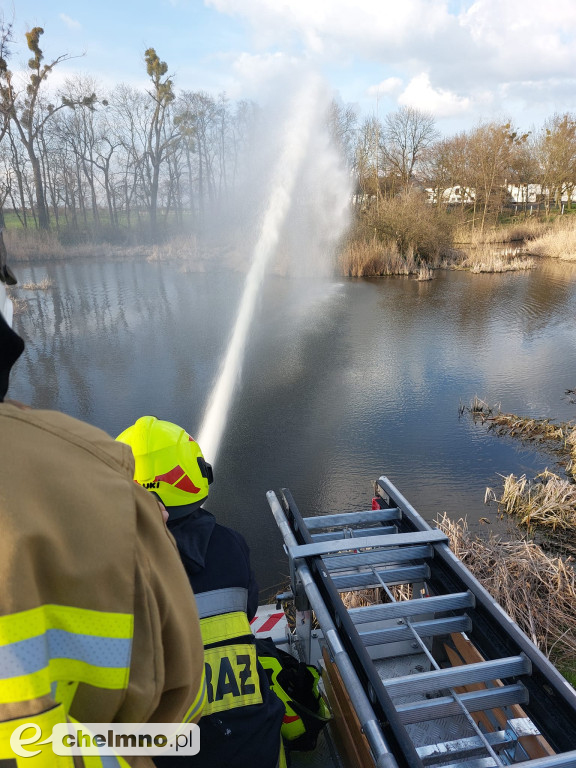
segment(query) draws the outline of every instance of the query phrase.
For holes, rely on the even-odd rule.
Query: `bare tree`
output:
[[[146,149],[147,164],[146,169],[149,179],[149,211],[150,229],[152,240],[157,240],[157,209],[160,171],[167,154],[178,137],[177,129],[170,121],[169,107],[175,98],[172,77],[165,77],[168,70],[168,64],[160,60],[153,47],[145,51],[145,60],[148,74],[153,87],[148,93],[153,103],[153,107],[149,122]]]
[[[507,196],[507,182],[514,174],[514,164],[516,147],[526,141],[528,134],[519,135],[510,124],[486,123],[478,126],[468,136],[467,160],[468,186],[475,190],[475,197],[473,221],[473,228],[478,224],[478,215],[480,228],[483,230],[490,215],[498,215]]]
[[[49,218],[45,195],[45,186],[41,159],[39,155],[42,133],[47,122],[60,110],[72,105],[64,99],[58,106],[42,99],[43,88],[52,70],[61,62],[73,58],[67,54],[61,55],[48,64],[42,64],[44,56],[39,44],[40,37],[45,31],[39,27],[35,27],[26,33],[27,46],[33,55],[28,62],[28,78],[24,95],[16,93],[12,75],[6,66],[0,70],[0,100],[9,106],[9,117],[16,127],[19,137],[27,152],[32,168],[38,216],[38,224],[41,229],[47,229],[49,225]]]
[[[406,106],[386,116],[384,127],[384,156],[391,169],[392,173],[396,175],[403,189],[407,191],[413,181],[415,172],[424,152],[438,136],[432,116],[411,107]]]
[[[547,215],[552,202],[559,204],[566,195],[570,206],[576,178],[576,117],[569,113],[561,114],[555,114],[545,122],[543,128],[536,134],[532,143],[532,150],[537,162],[537,168],[538,180],[542,188]]]

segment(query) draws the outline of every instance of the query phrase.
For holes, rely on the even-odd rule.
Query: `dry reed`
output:
[[[518,477],[512,474],[504,477],[502,495],[498,498],[494,490],[490,488],[486,489],[485,501],[496,501],[500,512],[514,517],[531,532],[537,529],[552,529],[553,532],[560,529],[568,532],[576,547],[576,484],[546,470],[533,480],[528,480],[525,475]]]
[[[460,405],[459,413],[469,412],[474,420],[488,424],[488,428],[497,432],[497,434],[518,438],[525,442],[531,442],[536,441],[545,444],[560,456],[560,460],[567,464],[567,471],[572,472],[576,480],[576,427],[571,422],[557,423],[550,419],[527,418],[512,414],[502,413],[497,405],[492,407],[475,395],[469,406]]]
[[[342,249],[339,255],[339,268],[342,273],[351,277],[361,277],[418,274],[419,264],[411,250],[405,256],[401,254],[396,244],[392,242],[383,242],[373,239],[368,241],[360,240],[349,240]]]
[[[419,267],[416,280],[421,281],[428,281],[433,279],[433,270],[428,266],[424,265],[424,266]]]
[[[566,561],[559,557],[550,557],[534,542],[520,538],[505,541],[492,533],[486,539],[470,532],[466,520],[453,521],[445,514],[435,523],[449,536],[452,548],[457,557],[467,566],[494,598],[533,641],[555,664],[573,669],[576,657],[576,572],[570,559]]]
[[[576,219],[572,217],[562,217],[556,220],[554,226],[541,236],[533,240],[530,244],[530,253],[538,256],[554,258],[558,258],[562,260],[576,260]]]
[[[46,290],[53,287],[53,282],[49,277],[45,277],[39,282],[27,282],[19,285],[20,289],[33,291],[36,290]]]
[[[542,236],[548,232],[552,225],[535,217],[501,226],[483,230],[478,228],[462,227],[456,230],[454,239],[457,244],[477,247],[488,244],[507,243],[516,243],[531,240]]]
[[[475,248],[466,256],[459,266],[464,269],[469,269],[471,273],[475,274],[482,273],[499,273],[513,271],[528,270],[534,268],[535,264],[534,259],[519,256],[520,249],[512,248],[495,250],[493,246],[483,245]]]

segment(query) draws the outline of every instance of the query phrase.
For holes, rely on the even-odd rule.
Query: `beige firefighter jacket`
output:
[[[84,662],[47,658],[47,669],[19,677],[9,670],[0,682],[0,722],[31,716],[62,703],[66,714],[81,722],[189,722],[198,720],[202,704],[203,646],[194,598],[172,537],[166,529],[156,499],[133,481],[133,459],[130,447],[117,442],[102,431],[58,412],[27,409],[9,403],[0,403],[0,645],[14,641],[36,643],[39,634],[54,621],[60,639],[63,625],[68,634],[104,636],[101,652],[106,656],[108,636],[113,636],[111,647],[124,649],[127,663],[96,658],[96,672],[82,673]],[[51,689],[46,691],[46,673],[51,677]],[[32,768],[35,761],[23,761]]]

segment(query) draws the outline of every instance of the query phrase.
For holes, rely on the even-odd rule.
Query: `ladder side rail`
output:
[[[399,768],[398,763],[383,733],[371,703],[348,655],[342,645],[336,628],[324,603],[307,564],[302,562],[293,565],[304,588],[310,604],[323,630],[326,643],[342,678],[352,704],[367,738],[375,760],[377,768]],[[296,539],[276,494],[271,490],[267,494],[268,502],[284,540],[286,549],[296,544]],[[408,762],[408,765],[416,765],[420,768],[422,763],[418,760],[414,763]]]
[[[558,754],[539,758],[534,758],[530,760],[514,764],[515,768],[576,768],[576,749],[562,754]]]
[[[523,681],[529,693],[529,702],[524,708],[541,732],[557,752],[570,751],[576,742],[576,692],[543,654],[501,607],[452,551],[447,543],[433,543],[435,568],[440,571],[437,587],[454,591],[469,589],[476,597],[476,607],[469,612],[474,624],[470,637],[477,641],[480,651],[485,655],[500,657],[524,653],[532,662],[532,674]],[[382,475],[377,482],[378,489],[382,490],[393,505],[398,507],[414,529],[424,531],[435,531],[386,477]],[[431,579],[430,583],[434,588],[435,582]],[[554,712],[554,717],[550,718],[550,712]]]

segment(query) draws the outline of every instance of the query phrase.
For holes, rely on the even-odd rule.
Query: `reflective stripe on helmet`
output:
[[[54,683],[61,680],[79,681],[95,687],[117,690],[125,688],[128,684],[133,632],[133,616],[128,614],[110,613],[57,605],[45,605],[26,611],[0,617],[0,703],[8,703],[37,698],[51,693]]]

